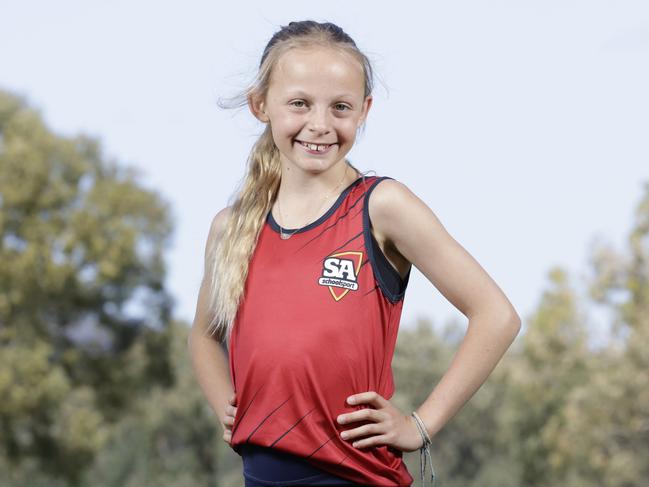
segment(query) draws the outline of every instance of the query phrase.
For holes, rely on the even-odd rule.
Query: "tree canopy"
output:
[[[241,459],[223,442],[218,421],[201,392],[193,373],[186,341],[190,324],[172,319],[173,299],[165,287],[165,254],[173,229],[170,206],[158,192],[144,187],[137,172],[105,157],[98,140],[86,135],[67,137],[53,133],[24,98],[0,89],[0,486],[23,486],[242,486]],[[649,183],[634,214],[634,224],[625,249],[618,250],[603,242],[593,247],[588,272],[586,297],[578,294],[573,276],[559,266],[548,270],[546,287],[532,315],[523,317],[524,329],[484,385],[433,439],[432,456],[439,484],[448,487],[642,486],[649,476],[649,353]],[[464,334],[466,322],[435,323],[426,317],[413,324],[401,323],[393,365],[396,389],[391,401],[406,415],[425,400],[449,365]],[[611,338],[601,347],[592,346],[596,328],[589,311],[593,305],[608,311]],[[419,454],[415,452],[403,454],[409,469],[418,480]]]

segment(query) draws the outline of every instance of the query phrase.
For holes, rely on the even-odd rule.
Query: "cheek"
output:
[[[357,126],[357,122],[351,120],[339,126],[339,132],[341,136],[345,138],[346,141],[353,141],[356,136]]]
[[[297,119],[292,117],[287,117],[282,119],[277,123],[278,127],[278,133],[280,133],[285,137],[295,137],[300,130],[303,124]]]
[[[272,123],[272,129],[273,135],[275,139],[285,139],[294,136],[294,125],[289,121],[285,119],[275,119]]]

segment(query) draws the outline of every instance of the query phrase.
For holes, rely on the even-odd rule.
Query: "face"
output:
[[[323,172],[343,160],[354,144],[357,132],[366,117],[372,102],[372,96],[364,97],[364,73],[361,65],[351,57],[334,50],[319,47],[306,50],[291,49],[280,58],[273,70],[268,91],[265,99],[249,98],[249,106],[254,115],[263,122],[270,123],[273,137],[279,150],[282,166],[294,167],[312,173]],[[304,143],[315,144],[319,147],[305,147]]]

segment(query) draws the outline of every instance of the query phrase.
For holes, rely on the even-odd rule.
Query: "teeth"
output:
[[[308,148],[312,150],[323,151],[329,147],[329,145],[321,145],[311,144],[305,143],[300,141],[301,144]]]

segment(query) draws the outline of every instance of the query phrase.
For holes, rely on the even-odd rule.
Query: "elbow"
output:
[[[522,326],[522,321],[520,317],[517,312],[512,308],[504,321],[504,326],[511,332],[513,339],[517,336]]]
[[[495,327],[504,331],[506,330],[511,332],[515,337],[519,332],[522,324],[520,316],[512,306],[503,306],[502,308],[487,310],[479,313],[467,315],[470,323],[474,320],[487,323],[489,327]]]
[[[520,331],[522,322],[520,317],[512,307],[508,307],[507,309],[487,315],[483,315],[485,321],[491,329],[496,329],[501,334],[510,336],[512,340],[517,336]]]

